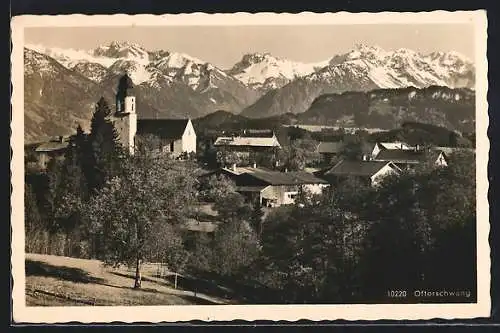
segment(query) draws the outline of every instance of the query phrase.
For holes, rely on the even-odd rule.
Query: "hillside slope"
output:
[[[142,290],[133,290],[133,270],[125,268],[115,269],[104,267],[100,261],[27,253],[26,258],[26,301],[28,306],[49,306],[130,305],[185,305],[208,304],[227,304],[231,301],[197,292],[180,289],[174,289],[172,283],[166,283],[166,280],[155,277],[158,269],[153,265],[144,265],[143,274]]]
[[[469,132],[475,129],[475,92],[466,88],[454,89],[432,86],[422,89],[413,88],[391,89],[379,89],[368,92],[348,92],[340,94],[325,94],[315,99],[307,111],[297,115],[299,123],[329,125],[347,127],[359,127],[389,129],[398,128],[402,123],[410,121],[432,124],[450,129]]]
[[[249,118],[241,114],[235,115],[228,112],[221,111],[199,118],[194,121],[198,128],[223,129],[231,128],[235,129],[254,128],[276,128],[282,125],[292,125],[296,124],[347,127],[378,128],[387,130],[399,128],[403,123],[414,122],[431,124],[452,130],[471,132],[475,129],[475,92],[466,88],[454,89],[443,87],[432,86],[425,88],[378,89],[367,92],[346,92],[338,94],[324,94],[313,100],[309,108],[304,112],[296,114],[290,113],[261,118]]]

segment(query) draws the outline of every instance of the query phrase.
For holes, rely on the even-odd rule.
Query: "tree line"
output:
[[[473,302],[476,289],[476,222],[474,156],[469,153],[458,153],[450,159],[450,166],[446,168],[424,169],[385,179],[378,188],[369,187],[355,179],[348,179],[336,188],[332,188],[312,200],[301,200],[295,205],[267,217],[263,227],[261,266],[259,278],[264,279],[281,291],[281,302],[331,303],[360,302],[386,303],[398,302],[387,294],[392,291],[405,291],[408,295],[399,301],[434,301],[415,297],[414,290],[468,290],[473,296],[469,299],[447,299],[451,302],[458,301]]]

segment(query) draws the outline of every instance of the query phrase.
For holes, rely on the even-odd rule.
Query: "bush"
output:
[[[184,238],[190,240],[189,244],[187,247],[191,254],[189,257],[189,260],[187,264],[189,270],[198,272],[199,271],[211,271],[211,261],[212,255],[211,240],[206,234],[200,233],[191,233]]]

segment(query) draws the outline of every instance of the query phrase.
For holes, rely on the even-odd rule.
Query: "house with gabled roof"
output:
[[[329,142],[327,141],[323,141],[318,144],[317,148],[317,152],[321,155],[322,161],[328,163],[335,157],[341,155],[346,144],[342,141],[333,141]]]
[[[141,136],[152,135],[158,139],[158,146],[157,150],[161,153],[168,153],[176,157],[184,153],[196,153],[196,134],[194,128],[190,119],[139,119],[137,123],[137,135]]]
[[[225,136],[218,137],[215,141],[214,144],[215,147],[226,147],[236,151],[244,151],[259,150],[269,148],[280,148],[281,146],[274,132],[273,131],[272,136],[232,136],[223,137]]]
[[[260,133],[256,135],[251,133],[242,134],[227,136],[221,136],[216,139],[213,145],[218,154],[232,153],[239,157],[242,161],[253,162],[248,159],[253,155],[251,154],[274,153],[282,147],[273,130],[270,135],[267,135]]]
[[[373,158],[374,157],[377,156],[381,151],[386,150],[413,150],[415,147],[403,142],[377,142],[374,146],[371,154]]]
[[[33,160],[27,162],[31,162],[33,167],[43,170],[47,168],[48,164],[51,159],[63,159],[66,151],[69,145],[69,136],[60,136],[56,138],[51,138],[48,140],[41,142],[25,145],[25,153],[30,154]]]
[[[351,177],[356,178],[369,185],[374,186],[378,185],[383,178],[389,175],[399,175],[402,171],[399,167],[390,161],[376,161],[370,160],[366,161],[358,160],[341,160],[332,167],[325,170],[318,175],[325,179],[331,184],[336,185],[346,179]]]
[[[312,174],[304,171],[297,171],[281,172],[255,166],[251,167],[242,167],[222,168],[217,171],[218,174],[222,174],[235,182],[237,191],[246,197],[248,201],[254,202],[257,201],[263,206],[270,207],[275,207],[294,203],[297,195],[301,189],[314,194],[318,194],[322,193],[323,189],[329,185],[327,181]]]

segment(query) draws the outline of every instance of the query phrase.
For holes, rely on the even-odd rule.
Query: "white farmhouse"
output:
[[[196,153],[196,134],[194,128],[190,119],[139,119],[138,123],[137,134],[140,135],[154,135],[158,140],[158,145],[157,149],[162,153],[170,153],[172,156],[177,157],[183,153]]]

